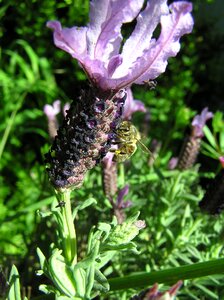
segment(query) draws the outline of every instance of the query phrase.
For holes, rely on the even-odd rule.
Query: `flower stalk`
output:
[[[64,255],[68,262],[72,263],[74,266],[77,262],[77,244],[76,233],[72,214],[71,203],[70,199],[71,191],[69,190],[64,191],[66,192],[60,193],[58,194],[59,202],[59,207],[61,204],[62,223],[60,227],[59,225],[59,229],[61,234],[63,249]]]

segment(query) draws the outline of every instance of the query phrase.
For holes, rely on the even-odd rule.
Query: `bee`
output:
[[[155,89],[157,85],[157,81],[155,80],[150,80],[146,81],[142,81],[147,85],[149,85],[147,86],[151,89],[149,90],[154,90]]]
[[[137,145],[140,145],[142,150],[147,153],[153,156],[150,150],[142,143],[140,134],[136,127],[129,121],[122,121],[118,126],[116,129],[116,135],[114,143],[119,148],[115,149],[112,149],[109,151],[114,152],[114,156],[113,160],[117,162],[123,162],[128,159],[135,153],[137,149]]]

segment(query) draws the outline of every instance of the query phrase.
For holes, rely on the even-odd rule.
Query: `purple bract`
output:
[[[180,48],[179,38],[183,35],[191,32],[193,27],[193,20],[190,13],[192,9],[192,3],[185,1],[174,2],[168,8],[166,0],[152,0],[148,1],[145,9],[141,12],[144,0],[94,0],[90,2],[90,19],[89,24],[85,27],[62,28],[60,22],[56,21],[49,21],[46,25],[54,30],[54,42],[56,46],[67,52],[74,58],[78,60],[93,85],[105,91],[111,90],[116,91],[130,86],[134,83],[139,84],[143,84],[149,80],[153,80],[166,70],[168,58],[176,55]],[[133,21],[136,17],[137,22],[135,28],[129,38],[124,42],[121,33],[122,24]],[[160,23],[161,31],[157,39],[152,37],[154,31]]]

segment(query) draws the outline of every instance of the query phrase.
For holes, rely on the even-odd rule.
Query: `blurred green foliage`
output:
[[[47,131],[47,120],[43,113],[43,105],[52,103],[58,98],[64,103],[77,98],[80,90],[86,84],[83,72],[70,56],[53,45],[52,32],[45,27],[48,20],[59,19],[64,26],[85,25],[88,21],[88,0],[41,1],[20,1],[10,0],[2,3],[0,10],[1,23],[0,28],[1,47],[0,52],[0,136],[0,263],[5,271],[14,262],[20,270],[22,285],[32,285],[33,295],[37,294],[38,280],[34,273],[37,268],[35,253],[37,245],[46,252],[51,241],[55,240],[54,223],[50,218],[45,224],[36,212],[48,210],[48,206],[52,201],[52,189],[45,174],[44,155],[49,149],[50,141]],[[221,9],[222,1],[195,0],[195,29],[191,35],[184,37],[180,54],[175,58],[171,59],[166,73],[160,76],[156,89],[151,91],[147,86],[133,87],[135,98],[144,102],[149,112],[149,119],[141,113],[136,113],[133,122],[144,130],[146,136],[152,142],[156,140],[160,146],[159,156],[155,164],[164,177],[159,177],[159,172],[149,166],[147,160],[140,151],[125,166],[125,178],[120,171],[119,185],[121,189],[126,183],[130,184],[130,192],[127,198],[133,200],[133,206],[126,212],[142,211],[141,218],[146,220],[147,227],[138,238],[139,248],[142,252],[141,256],[125,257],[121,255],[116,257],[113,263],[104,270],[105,274],[113,276],[122,275],[132,272],[147,271],[217,258],[223,255],[223,216],[214,218],[200,214],[198,206],[203,194],[200,178],[205,178],[211,169],[199,157],[204,173],[198,171],[198,165],[194,169],[182,173],[168,170],[168,163],[170,158],[178,155],[186,130],[196,112],[207,106],[213,110],[223,110],[223,70],[222,66],[224,37],[223,32],[213,30],[216,20],[207,13],[207,17],[203,19],[205,9],[210,10],[219,3]],[[96,198],[98,205],[93,209],[80,213],[78,223],[79,243],[84,250],[86,246],[86,234],[91,226],[98,222],[112,219],[111,207],[102,190],[101,169],[97,167],[86,175],[84,187],[74,193],[75,201],[80,202],[90,197]],[[214,276],[206,279],[198,279],[185,284],[178,299],[221,299],[223,288],[223,277]],[[215,135],[223,137],[223,115],[220,111],[213,121],[213,131],[207,128],[206,138],[211,142]],[[127,299],[131,293],[111,295],[110,299]],[[211,170],[217,169],[218,163],[211,160],[215,167]],[[205,145],[203,153],[208,154],[209,150]]]

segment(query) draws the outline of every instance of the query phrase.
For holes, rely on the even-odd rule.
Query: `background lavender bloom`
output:
[[[90,23],[85,27],[75,27],[62,29],[60,22],[56,21],[49,21],[46,25],[54,30],[54,41],[56,46],[67,52],[73,57],[78,60],[91,82],[103,90],[117,90],[129,86],[134,83],[143,84],[147,81],[155,78],[165,71],[168,58],[176,55],[180,48],[179,40],[181,36],[192,31],[193,25],[193,20],[190,13],[192,9],[192,4],[188,2],[184,1],[175,2],[168,7],[165,0],[154,0],[148,1],[145,9],[140,13],[144,0],[114,0],[112,1],[94,0],[90,2]],[[121,51],[120,50],[122,40],[121,27],[123,23],[131,22],[137,16],[137,24],[134,30],[130,36],[126,41]],[[152,38],[153,32],[160,23],[161,25],[161,32],[158,39]]]
[[[138,295],[130,299],[133,300],[174,300],[177,293],[182,284],[182,281],[180,280],[167,291],[165,292],[159,292],[158,287],[158,283],[154,284],[152,288],[142,292]]]
[[[203,132],[203,128],[205,125],[206,121],[213,117],[212,113],[208,111],[208,108],[204,108],[201,114],[196,115],[193,120],[191,124],[192,126],[191,135],[187,136],[183,145],[181,151],[178,161],[177,168],[181,170],[188,169],[193,166],[197,158],[201,145],[201,141],[204,135]]]
[[[45,105],[43,110],[45,115],[47,116],[48,124],[48,131],[51,138],[51,139],[55,139],[54,138],[57,134],[58,125],[57,114],[59,114],[61,110],[61,101],[59,100],[55,100],[52,105],[47,104]]]
[[[61,111],[61,101],[59,100],[55,100],[52,105],[47,104],[45,105],[43,110],[45,114],[49,120],[55,119],[57,114]]]
[[[203,128],[205,125],[206,121],[207,121],[213,117],[213,113],[208,111],[208,109],[207,107],[202,110],[201,114],[196,115],[193,120],[191,124],[192,124],[192,135],[196,138],[202,138],[204,136],[203,132]]]
[[[45,115],[47,116],[48,124],[48,128],[49,134],[52,140],[57,134],[57,132],[59,125],[58,121],[57,116],[61,111],[61,101],[59,100],[55,100],[52,105],[47,104],[45,105],[43,110]],[[64,117],[66,116],[66,112],[69,108],[70,106],[67,102],[62,109]]]
[[[117,166],[116,162],[113,161],[113,156],[115,155],[111,152],[108,152],[106,156],[103,158],[102,163],[103,184],[104,193],[108,199],[112,199],[113,197],[116,193],[118,189],[117,184]]]
[[[125,215],[124,210],[132,205],[132,202],[129,200],[124,201],[125,196],[128,194],[129,190],[129,185],[125,185],[123,188],[118,191],[117,196],[115,202],[113,198],[110,199],[110,201],[113,207],[113,210],[114,214],[117,218],[118,223],[121,224],[123,223],[125,219]]]

